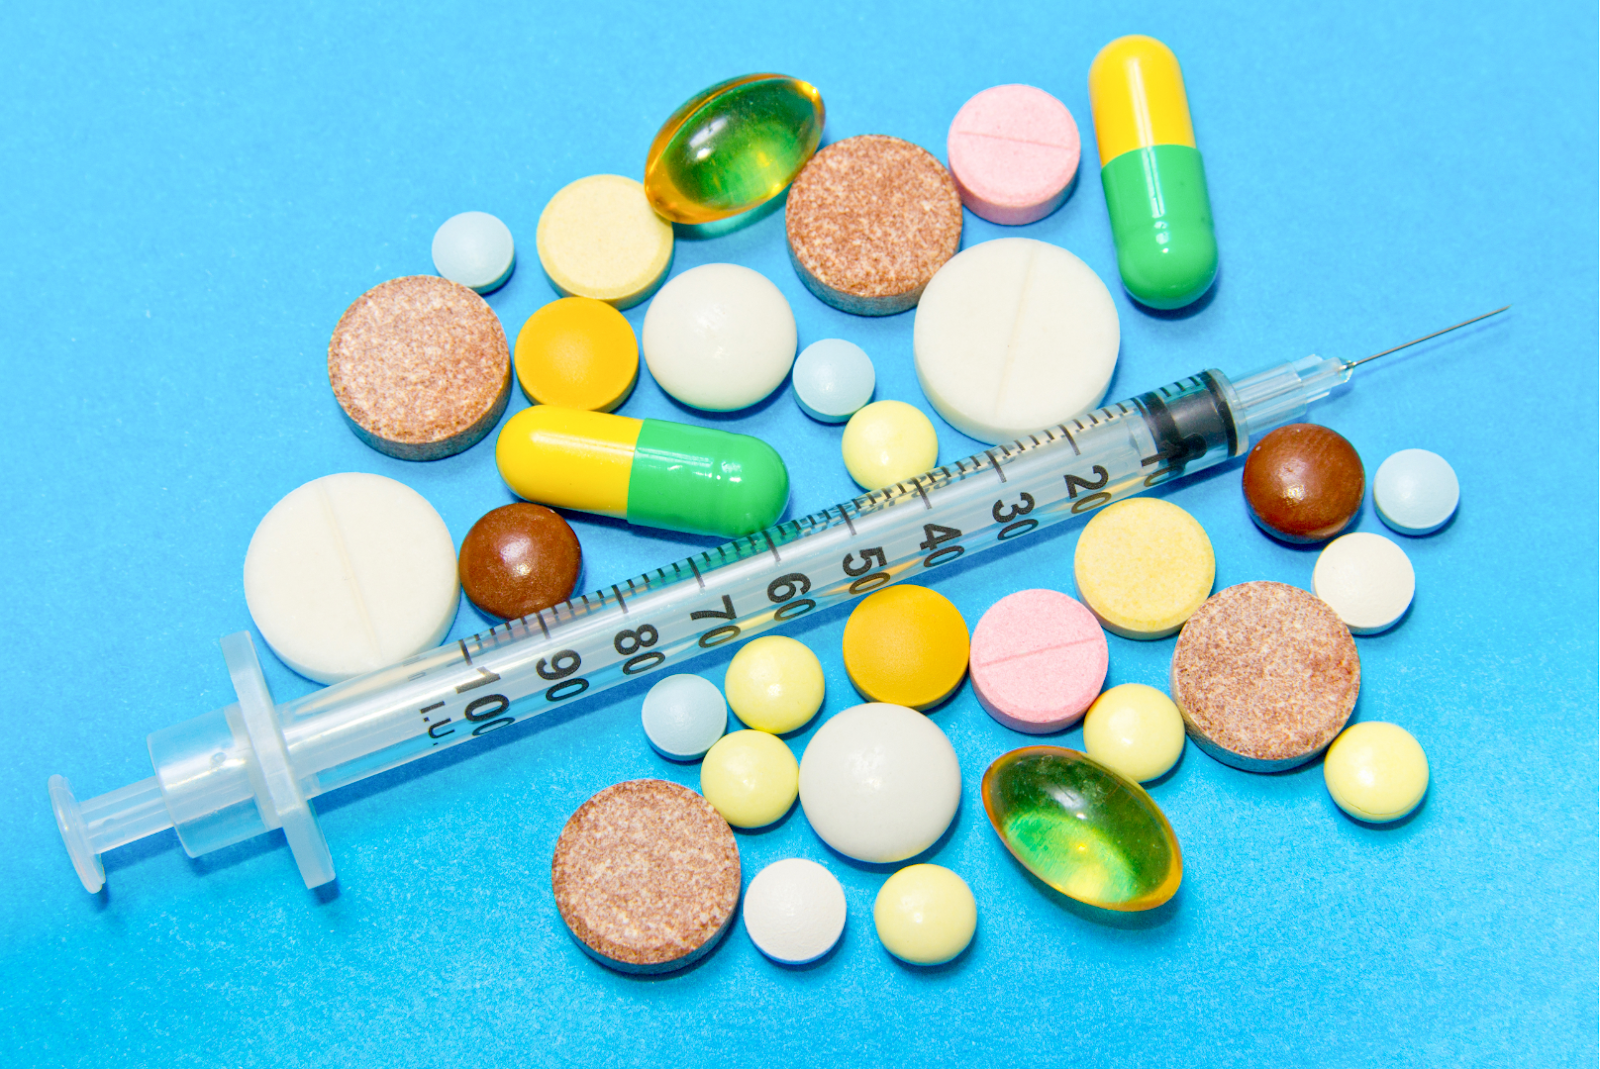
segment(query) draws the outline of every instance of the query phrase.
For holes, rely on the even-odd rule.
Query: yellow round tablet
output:
[[[864,489],[877,490],[926,472],[936,465],[938,450],[937,434],[929,418],[913,405],[893,400],[883,400],[861,407],[848,421],[841,442],[842,455],[849,474]]]
[[[1136,782],[1145,782],[1162,776],[1174,766],[1181,755],[1185,744],[1185,729],[1180,711],[1167,695],[1156,688],[1130,682],[1103,692],[1090,707],[1085,717],[1083,733],[1084,746],[1089,757]]]
[[[915,965],[935,965],[950,961],[967,948],[975,932],[977,915],[975,899],[968,885],[954,872],[938,865],[918,864],[899,870],[886,881],[875,900],[874,919],[878,936],[886,949],[897,958]]]
[[[611,412],[629,396],[637,380],[639,364],[638,342],[630,324],[615,307],[590,297],[566,297],[547,304],[528,318],[517,338],[513,362],[518,380],[530,403],[601,412]]]
[[[652,211],[640,182],[619,175],[596,175],[574,181],[556,193],[542,212],[535,235],[539,258],[553,285],[565,295],[591,297],[624,309],[644,299],[658,286],[670,266],[674,245],[672,225]]]
[[[1215,576],[1215,556],[1209,539],[1201,525],[1185,510],[1164,500],[1137,496],[1103,507],[1080,533],[1073,568],[1079,595],[1107,630],[1125,638],[1147,640],[1175,634],[1210,594]]]
[[[942,702],[960,686],[966,672],[970,649],[968,627],[956,606],[941,594],[924,587],[902,584],[871,593],[858,604],[846,623],[843,638],[843,661],[853,684],[867,700],[926,710]]]
[[[1346,813],[1362,821],[1381,823],[1396,820],[1409,814],[1422,800],[1429,784],[1429,766],[1423,749],[1410,733],[1395,724],[1384,722],[1362,722],[1350,726],[1335,739],[1326,752],[1324,768],[1325,782],[1332,798]]]
[[[732,827],[757,828],[773,823],[787,813],[798,795],[799,773],[798,763],[789,747],[775,736],[762,731],[746,730],[726,735],[715,743],[704,757],[701,769],[701,793]]]
[[[761,731],[780,734],[798,729],[809,721],[821,707],[825,690],[825,678],[818,658],[808,647],[796,640],[783,636],[764,636],[747,643],[734,657],[728,667],[723,688],[729,705],[737,717],[748,727]]]

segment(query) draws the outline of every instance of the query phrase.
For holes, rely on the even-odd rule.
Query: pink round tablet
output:
[[[995,603],[980,619],[971,640],[970,678],[981,706],[1001,724],[1024,733],[1043,733],[1065,728],[1077,722],[1099,694],[1109,665],[1107,643],[1102,627],[1087,608],[1068,595],[1051,590],[1037,589],[1016,592]]]
[[[1080,133],[1069,109],[1052,95],[1029,85],[1012,84],[993,87],[976,94],[957,113],[948,134],[947,153],[950,169],[963,203],[978,216],[996,224],[1017,225],[1033,222],[1050,214],[1066,199],[1076,176],[1080,157]]]

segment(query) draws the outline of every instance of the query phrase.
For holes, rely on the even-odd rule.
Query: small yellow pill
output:
[[[745,730],[726,735],[713,745],[704,758],[701,769],[701,793],[732,827],[757,828],[773,823],[787,813],[798,795],[799,772],[798,763],[788,746],[775,736],[763,731]]]
[[[1362,722],[1350,726],[1336,738],[1327,751],[1324,768],[1325,782],[1332,798],[1346,813],[1362,821],[1381,823],[1397,820],[1414,810],[1423,798],[1429,784],[1429,766],[1423,749],[1410,733],[1395,724],[1384,722]]]
[[[853,684],[867,700],[923,710],[936,706],[956,691],[965,676],[970,650],[969,631],[957,607],[944,596],[925,587],[903,584],[882,589],[861,600],[847,621],[842,642],[844,663]]]
[[[841,442],[843,458],[850,475],[864,489],[877,490],[928,471],[936,465],[938,450],[937,436],[931,421],[917,408],[901,401],[883,400],[863,406],[848,421]]]
[[[808,647],[796,640],[782,636],[764,636],[747,643],[734,657],[728,667],[723,688],[730,707],[744,724],[756,730],[778,734],[795,730],[807,723],[821,707],[825,690],[825,678],[818,658]]]
[[[618,310],[605,302],[586,297],[567,297],[549,303],[530,316],[517,337],[514,360],[517,379],[531,404],[604,412],[612,411],[626,399],[636,383],[639,365],[638,343],[632,327]]]
[[[1181,714],[1176,705],[1160,689],[1130,682],[1103,692],[1090,707],[1084,722],[1084,744],[1088,757],[1136,782],[1146,782],[1162,776],[1174,766],[1181,755],[1185,744],[1185,730]]]
[[[1215,557],[1209,538],[1199,523],[1183,509],[1164,500],[1136,496],[1101,508],[1080,535],[1073,564],[1079,596],[1108,630],[1124,638],[1144,640],[1164,637],[1177,632],[1210,594],[1215,576]]]
[[[542,212],[535,235],[539,258],[553,285],[565,295],[592,297],[624,309],[647,298],[665,277],[672,259],[674,244],[672,225],[652,211],[640,182],[619,175],[594,175],[574,181],[556,193]]]
[[[899,870],[886,881],[875,900],[874,919],[878,936],[886,949],[902,961],[918,965],[936,965],[952,960],[969,946],[975,932],[977,915],[975,899],[968,885],[954,872],[938,865],[918,864]]]

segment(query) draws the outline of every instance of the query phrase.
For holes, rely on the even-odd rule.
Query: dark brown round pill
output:
[[[436,276],[407,276],[380,284],[357,298],[340,318],[329,346],[328,371],[333,392],[354,432],[370,447],[404,460],[433,460],[463,451],[484,437],[502,416],[509,398],[511,377],[509,349],[499,319],[483,298],[469,288]]]
[[[862,315],[887,315],[913,308],[931,278],[959,249],[963,218],[961,198],[949,173],[931,153],[909,142],[885,135],[860,135],[837,142],[816,153],[792,184],[785,206],[787,240],[792,261],[802,282],[820,299],[844,311]]]
[[[737,845],[729,826],[699,793],[670,782],[646,779],[620,783],[595,794],[572,815],[559,837],[552,864],[552,886],[560,914],[581,946],[600,962],[627,972],[666,972],[686,966],[707,952],[728,927],[740,896],[741,874]]]
[[[1354,447],[1338,433],[1322,426],[1302,423],[1283,426],[1264,436],[1250,451],[1243,472],[1243,491],[1256,523],[1277,537],[1297,544],[1325,541],[1341,532],[1359,511],[1366,491],[1363,465]]]
[[[1341,732],[1355,705],[1360,685],[1360,661],[1350,632],[1332,608],[1306,591],[1281,583],[1260,581],[1231,586],[1208,599],[1184,626],[1174,650],[1169,690],[1198,746],[1228,765],[1252,771],[1276,771],[1301,765],[1323,750]]]
[[[581,573],[582,559],[579,541],[567,522],[556,512],[539,504],[519,502],[493,509],[476,522],[463,541],[457,558],[460,582],[469,599],[484,612],[507,619],[526,616],[569,599]]]

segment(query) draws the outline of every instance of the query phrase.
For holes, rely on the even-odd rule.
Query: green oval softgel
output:
[[[1121,911],[1149,910],[1171,899],[1182,879],[1182,861],[1179,845],[1163,812],[1142,788],[1076,750],[1050,746],[1032,746],[1012,751],[995,760],[982,778],[982,798],[991,823],[1011,853],[1041,880],[1068,896],[1097,907]]]
[[[644,182],[647,198],[657,213],[672,221],[695,224],[717,220],[751,209],[784,192],[820,144],[825,118],[823,102],[814,86],[789,76],[766,73],[736,77],[709,87],[682,104],[659,130],[647,155]]]

